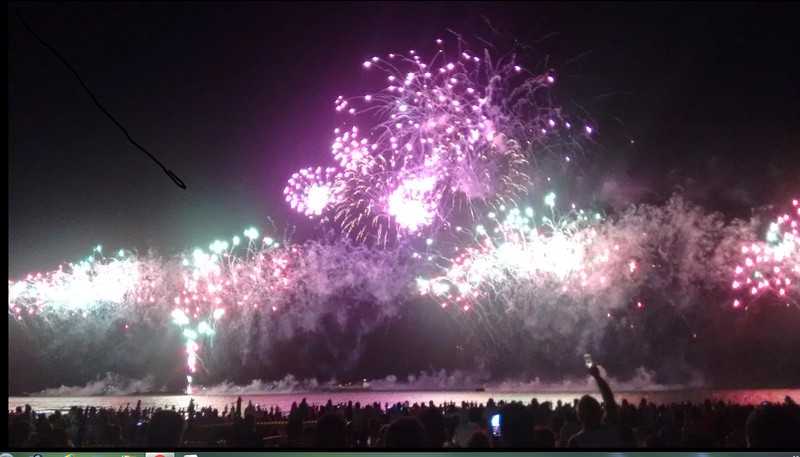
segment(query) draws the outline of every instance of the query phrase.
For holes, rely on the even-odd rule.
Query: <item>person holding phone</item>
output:
[[[605,406],[605,410],[596,399],[586,394],[579,400],[577,413],[581,426],[581,430],[569,439],[568,447],[573,448],[603,447],[616,448],[625,446],[618,425],[618,410],[612,390],[606,381],[601,375],[598,367],[587,358],[587,366],[589,366],[589,373],[595,380],[601,393]]]

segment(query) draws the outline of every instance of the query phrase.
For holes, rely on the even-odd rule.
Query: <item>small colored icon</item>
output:
[[[174,453],[160,452],[157,452],[153,453],[146,453],[146,457],[174,457]]]

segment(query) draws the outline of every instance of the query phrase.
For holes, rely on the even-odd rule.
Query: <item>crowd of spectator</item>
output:
[[[699,404],[688,403],[656,404],[643,399],[637,404],[616,401],[610,387],[594,367],[589,371],[598,383],[603,402],[587,395],[570,403],[555,402],[506,402],[425,404],[367,404],[353,403],[310,405],[304,399],[285,412],[276,407],[265,408],[249,403],[243,408],[242,399],[220,411],[210,407],[197,408],[192,400],[187,409],[163,408],[142,408],[140,404],[116,408],[74,407],[64,413],[57,411],[49,415],[37,413],[29,406],[9,411],[8,432],[11,446],[42,449],[67,447],[162,448],[189,447],[252,448],[268,447],[334,449],[375,448],[686,448],[800,448],[800,407],[789,397],[779,404],[746,405],[707,400]]]

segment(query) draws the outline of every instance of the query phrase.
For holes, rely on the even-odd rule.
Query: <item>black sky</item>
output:
[[[800,8],[791,4],[495,3],[417,3],[193,4],[115,3],[24,6],[21,11],[30,26],[69,60],[107,108],[124,124],[135,138],[182,178],[189,190],[180,190],[158,167],[132,146],[92,103],[69,71],[29,35],[8,9],[9,219],[9,273],[11,278],[83,256],[95,244],[172,252],[235,233],[270,216],[280,224],[310,225],[284,207],[281,193],[286,179],[295,169],[325,161],[336,119],[332,103],[336,96],[360,94],[378,84],[359,68],[363,58],[396,50],[425,49],[449,27],[470,36],[492,37],[486,19],[497,30],[534,46],[533,59],[546,59],[559,73],[558,95],[567,107],[583,106],[598,122],[597,151],[588,154],[607,190],[594,198],[625,202],[662,199],[678,188],[696,202],[737,215],[746,214],[749,207],[782,202],[800,187],[800,73],[798,69]]]

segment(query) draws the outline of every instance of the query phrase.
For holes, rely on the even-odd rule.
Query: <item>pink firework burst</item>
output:
[[[800,200],[794,199],[790,210],[779,216],[769,226],[764,241],[746,243],[740,247],[741,259],[734,268],[731,287],[737,296],[732,304],[734,308],[746,307],[751,303],[762,298],[771,298],[787,305],[797,304],[800,300]]]
[[[437,199],[435,195],[436,176],[422,176],[405,179],[388,197],[388,212],[402,229],[408,232],[413,233],[430,224],[436,215]]]
[[[305,168],[294,174],[289,180],[284,190],[285,199],[293,209],[310,217],[320,216],[327,208],[336,203],[337,195],[335,176],[337,171],[335,167]]]

